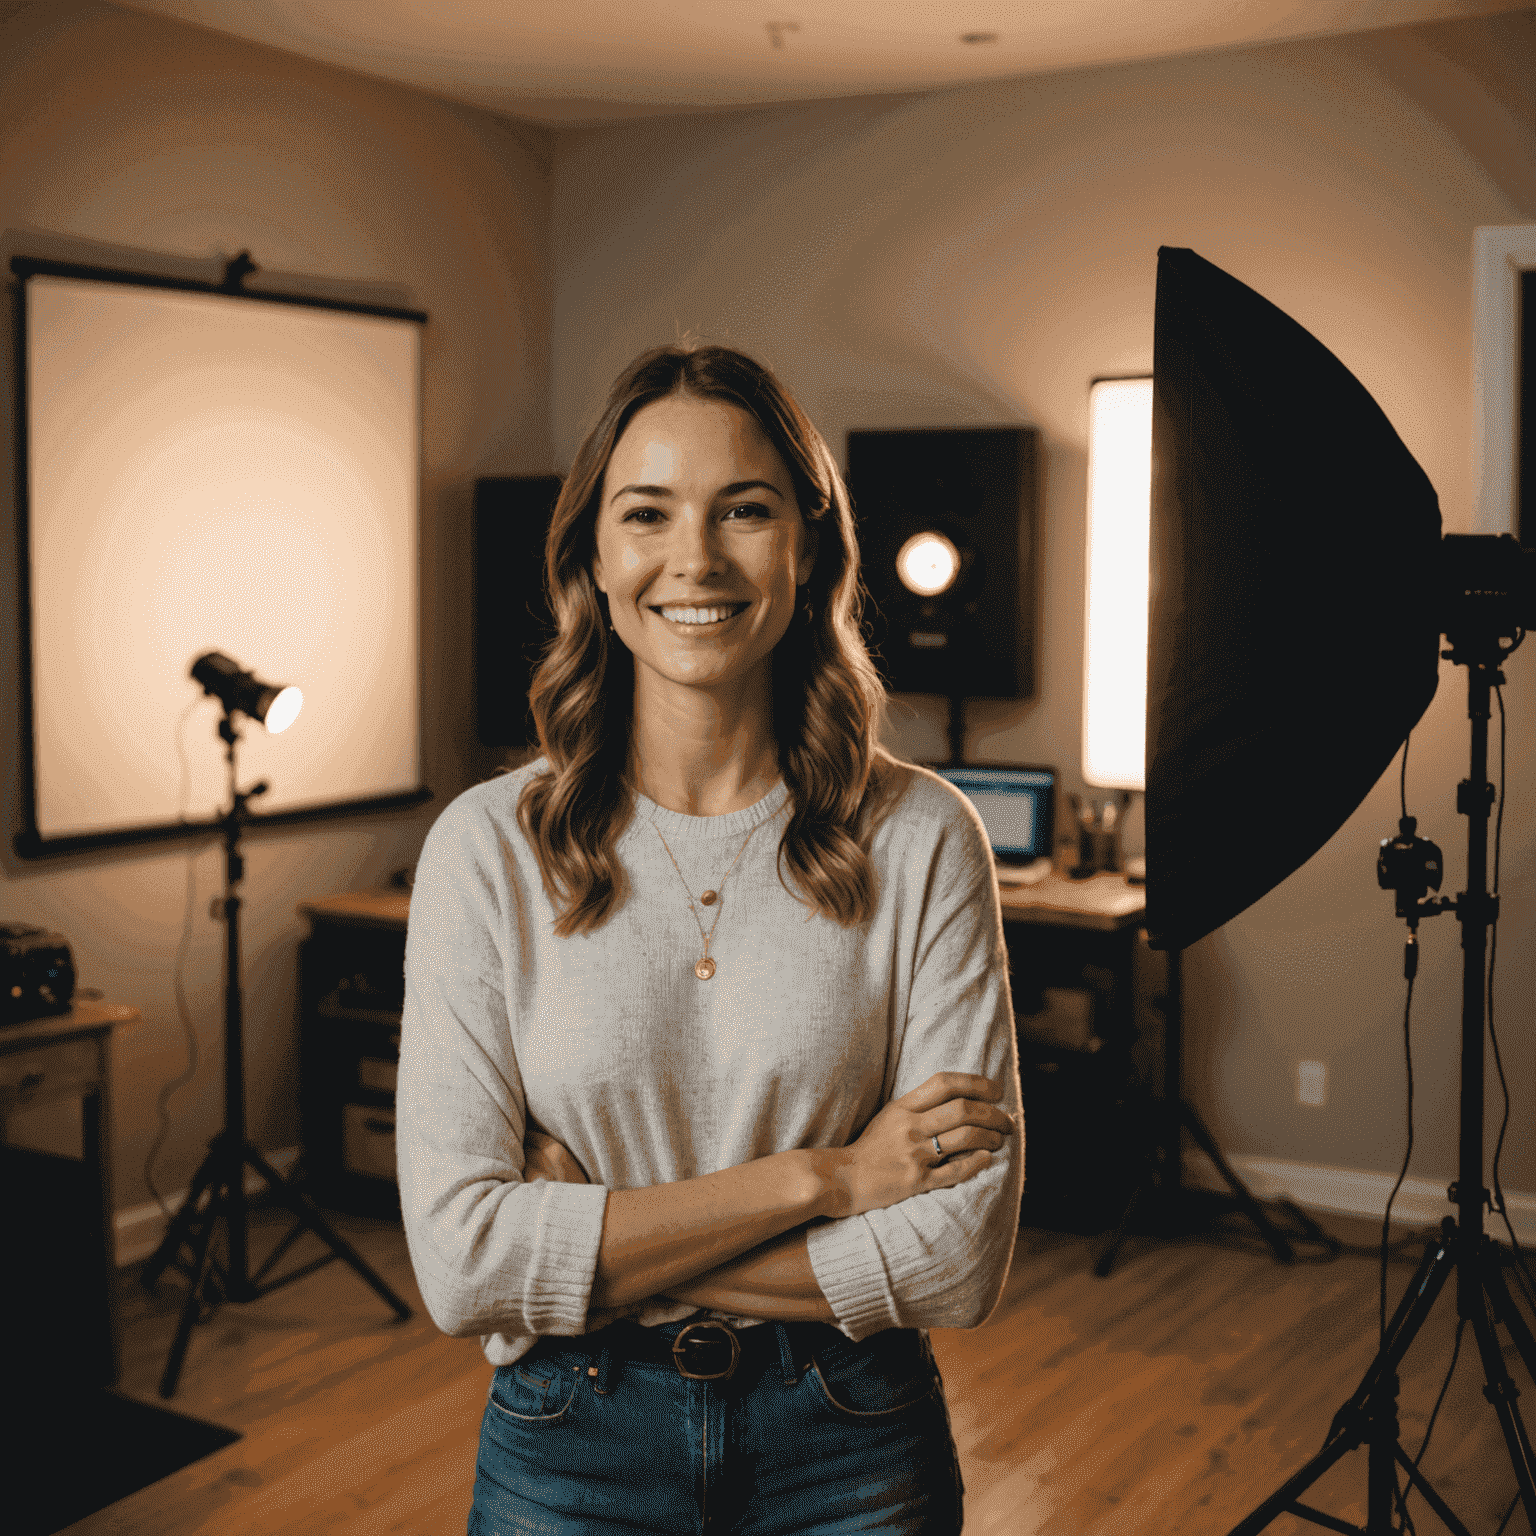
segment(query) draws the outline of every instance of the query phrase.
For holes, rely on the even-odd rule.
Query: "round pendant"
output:
[[[716,964],[712,958],[705,956],[696,962],[694,969],[696,977],[701,980],[708,980],[714,976],[716,969]]]
[[[707,907],[713,905],[718,898],[717,892],[713,890],[705,890],[700,898],[701,904]]]

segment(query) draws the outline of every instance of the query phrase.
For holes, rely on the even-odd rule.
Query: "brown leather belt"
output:
[[[689,1322],[673,1335],[669,1326],[645,1327],[625,1321],[590,1334],[573,1337],[543,1335],[530,1355],[576,1351],[596,1358],[607,1351],[617,1363],[635,1361],[673,1366],[686,1379],[710,1381],[730,1380],[744,1359],[766,1361],[778,1354],[778,1328],[767,1322],[740,1331],[713,1319]],[[825,1323],[786,1324],[796,1358],[807,1361],[815,1346],[814,1335],[842,1334]]]

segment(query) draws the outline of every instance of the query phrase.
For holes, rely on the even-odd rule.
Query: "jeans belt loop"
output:
[[[794,1386],[798,1379],[798,1371],[792,1348],[788,1330],[784,1322],[775,1320],[774,1325],[777,1335],[781,1362],[784,1374],[784,1386]]]
[[[607,1395],[612,1391],[611,1382],[613,1363],[613,1350],[609,1347],[604,1347],[600,1354],[594,1384],[595,1391],[601,1395]]]
[[[675,1337],[671,1346],[673,1361],[680,1375],[687,1379],[698,1380],[726,1380],[734,1374],[740,1359],[740,1342],[734,1330],[722,1322],[714,1320],[687,1324]],[[690,1335],[703,1330],[715,1330],[724,1335],[724,1339],[708,1340],[717,1344],[729,1343],[730,1359],[725,1369],[713,1372],[698,1372],[685,1368],[684,1356],[690,1344],[707,1342],[703,1339],[691,1339]]]

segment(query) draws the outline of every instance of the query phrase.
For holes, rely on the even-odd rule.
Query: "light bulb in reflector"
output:
[[[270,734],[276,734],[286,729],[298,715],[302,707],[303,697],[301,690],[293,686],[287,686],[281,691],[269,706],[263,723]]]
[[[1099,381],[1090,390],[1087,577],[1082,771],[1086,783],[1100,787],[1139,790],[1144,787],[1151,454],[1152,378]]]
[[[930,530],[912,536],[902,546],[896,558],[896,568],[899,579],[911,592],[928,598],[941,594],[953,585],[958,575],[961,561],[960,553],[952,541],[940,532]]]

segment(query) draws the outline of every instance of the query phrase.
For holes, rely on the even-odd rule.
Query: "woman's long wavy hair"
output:
[[[606,603],[592,576],[602,484],[613,449],[636,411],[673,394],[727,402],[754,416],[789,470],[805,525],[819,533],[815,563],[794,620],[773,653],[773,711],[780,766],[794,807],[778,848],[780,880],[787,869],[799,888],[785,887],[834,921],[852,926],[872,914],[877,894],[866,840],[891,778],[877,732],[885,692],[863,641],[857,543],[849,499],[834,460],[817,430],[771,372],[739,351],[712,345],[671,345],[647,351],[617,378],[600,417],[581,445],[554,508],[545,554],[545,582],[557,628],[530,685],[531,710],[549,769],[524,786],[518,817],[537,857],[560,936],[592,932],[627,895],[615,847],[633,812],[633,798],[627,781],[635,668],[630,651],[610,633]]]

